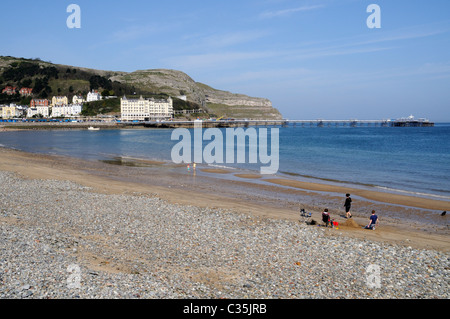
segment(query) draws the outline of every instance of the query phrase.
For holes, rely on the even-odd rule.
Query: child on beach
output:
[[[344,205],[346,213],[346,218],[352,218],[352,216],[350,212],[351,204],[352,200],[349,193],[346,194],[346,199]]]
[[[330,223],[332,228],[333,226],[331,222],[331,218],[328,212],[328,209],[324,209],[323,213],[322,214],[322,220],[325,224],[326,227],[328,227],[328,223],[329,225]]]
[[[378,225],[378,217],[375,213],[375,210],[372,210],[372,213],[369,219],[369,223],[366,227],[365,225],[365,229],[368,229],[375,230],[375,226]]]

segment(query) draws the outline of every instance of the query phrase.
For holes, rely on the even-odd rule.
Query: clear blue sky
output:
[[[176,69],[187,73],[195,80],[222,90],[269,98],[286,118],[295,119],[378,119],[408,116],[427,117],[437,122],[450,120],[450,0],[444,0],[238,0],[99,1],[83,1],[44,0],[1,3],[0,24],[3,35],[0,48],[0,54],[29,58],[38,58],[56,63],[109,70],[126,71],[160,68]],[[65,23],[69,15],[65,9],[73,2],[81,7],[81,29],[69,29]],[[365,23],[369,15],[366,11],[367,6],[373,3],[381,7],[381,29],[369,29]]]

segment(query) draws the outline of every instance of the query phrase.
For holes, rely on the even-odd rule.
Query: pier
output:
[[[320,127],[331,126],[347,126],[351,127],[366,126],[382,126],[386,127],[391,126],[391,120],[359,120],[355,119],[345,120],[330,120],[319,119],[315,120],[288,120],[287,122],[295,126],[298,125],[305,126],[309,125],[310,126],[316,126]]]
[[[96,126],[104,129],[125,128],[194,128],[196,124],[201,123],[201,128],[215,128],[262,126],[303,127],[431,127],[435,124],[425,119],[414,120],[410,118],[394,120],[385,119],[381,120],[359,120],[355,119],[345,120],[327,120],[323,119],[309,120],[290,120],[286,119],[278,120],[262,120],[234,119],[216,120],[212,119],[192,121],[178,121],[174,120],[158,121],[127,121],[105,120],[86,120],[56,121],[43,120],[35,121],[24,121],[20,119],[10,120],[0,120],[0,128],[33,129],[54,129],[75,128],[82,129],[91,126]]]
[[[201,123],[202,127],[206,128],[211,127],[237,127],[260,126],[281,126],[285,127],[290,126],[306,126],[329,127],[369,127],[373,126],[386,127],[421,127],[434,126],[434,124],[426,120],[391,120],[387,119],[379,120],[359,120],[355,119],[347,120],[326,120],[322,119],[310,120],[290,120],[286,119],[278,120],[245,120],[202,120]],[[166,121],[162,122],[154,121],[144,122],[134,123],[136,125],[141,125],[145,127],[165,127],[169,128],[182,127],[192,128],[198,122],[194,121]],[[133,125],[133,123],[126,123],[129,125]]]

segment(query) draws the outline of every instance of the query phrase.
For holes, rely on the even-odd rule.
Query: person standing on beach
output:
[[[349,193],[346,194],[346,199],[344,205],[346,213],[346,218],[352,218],[352,214],[350,212],[351,204],[352,200]]]

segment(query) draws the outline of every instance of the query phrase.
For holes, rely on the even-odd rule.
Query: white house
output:
[[[49,110],[50,110],[49,106],[38,106],[40,105],[33,107],[29,107],[27,110],[27,118],[30,118],[34,116],[35,115],[41,115],[45,118],[48,118],[49,116]]]
[[[72,101],[73,104],[81,104],[85,102],[85,98],[84,100],[83,96],[79,95],[74,95]]]
[[[98,101],[102,99],[101,95],[96,90],[92,90],[92,92],[90,92],[87,94],[87,98],[86,100],[87,102]]]
[[[17,108],[18,115],[19,117],[25,115],[28,108],[28,107],[23,105],[19,105],[15,108]]]
[[[82,109],[82,105],[78,104],[71,104],[69,105],[64,105],[56,106],[52,108],[52,117],[66,117],[75,116],[80,114]]]

